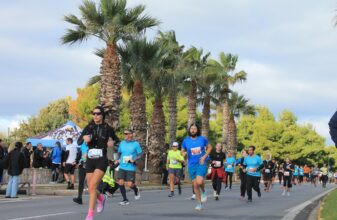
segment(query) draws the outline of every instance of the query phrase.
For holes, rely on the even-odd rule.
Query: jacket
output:
[[[54,147],[52,151],[51,160],[52,158],[52,163],[55,164],[61,164],[62,149],[57,147]]]
[[[8,175],[13,176],[17,176],[21,175],[24,168],[25,163],[25,159],[23,153],[18,150],[20,149],[15,148],[15,149],[11,151],[8,155],[7,163],[8,167]]]

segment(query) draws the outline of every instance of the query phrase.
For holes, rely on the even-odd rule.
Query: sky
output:
[[[301,124],[312,123],[318,133],[327,138],[327,144],[332,144],[329,134],[328,121],[337,108],[337,67],[336,63],[337,39],[337,29],[334,25],[337,6],[337,0],[272,0],[238,0],[234,1],[226,0],[129,0],[128,5],[146,4],[146,13],[157,18],[162,22],[159,29],[163,31],[175,30],[178,41],[186,47],[195,46],[210,52],[212,58],[217,59],[220,52],[237,54],[239,58],[237,69],[248,72],[248,81],[235,87],[238,92],[245,95],[253,104],[266,106],[277,116],[284,108],[294,112]],[[92,39],[80,45],[69,46],[60,44],[60,38],[70,26],[63,20],[63,16],[70,13],[78,15],[78,7],[82,1],[78,0],[64,0],[52,1],[36,0],[32,1],[16,0],[16,1],[0,1],[0,132],[6,132],[8,128],[16,127],[18,122],[38,113],[40,109],[56,99],[68,96],[76,97],[76,88],[84,87],[89,78],[99,72],[100,59],[91,53],[104,45],[97,40]],[[157,32],[158,27],[148,32],[151,37]]]

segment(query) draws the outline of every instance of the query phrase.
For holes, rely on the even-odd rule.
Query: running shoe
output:
[[[167,196],[170,197],[174,197],[175,196],[174,193],[171,193]]]
[[[201,193],[201,202],[204,203],[207,201],[207,197],[206,190],[205,192]]]
[[[196,211],[201,211],[202,209],[202,204],[200,203],[199,202],[195,208]]]
[[[248,199],[246,203],[253,203],[251,202],[253,201]]]
[[[285,196],[286,192],[285,189],[282,193],[282,196]]]
[[[218,195],[217,197],[216,195],[215,200],[218,201],[219,199]]]
[[[193,194],[190,199],[191,200],[195,200],[196,198],[195,194]]]
[[[103,201],[101,201],[97,200],[97,211],[96,209],[97,213],[102,213],[104,210],[104,208],[107,197],[106,195],[103,195],[104,199],[103,197]]]
[[[74,202],[81,205],[83,204],[82,198],[81,198],[75,197],[77,198],[73,198],[73,202]]]
[[[95,218],[92,216],[88,216],[84,219],[87,220],[93,220]]]
[[[137,195],[136,193],[134,198],[136,199],[134,200],[139,200],[140,198],[140,192],[138,186],[137,189]]]
[[[119,205],[124,206],[126,206],[130,204],[128,200],[125,200],[121,202],[120,201]]]
[[[217,192],[215,190],[213,193],[213,197],[216,197],[217,196]]]

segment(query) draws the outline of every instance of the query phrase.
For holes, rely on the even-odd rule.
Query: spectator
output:
[[[51,155],[52,163],[52,182],[56,183],[58,179],[60,168],[61,162],[61,158],[62,152],[61,143],[58,141],[57,141],[53,150],[52,151]]]
[[[33,152],[32,148],[32,144],[33,143],[30,142],[26,143],[26,144],[22,151],[24,155],[25,159],[25,163],[24,168],[30,168],[31,166],[31,156]]]
[[[43,155],[44,157],[43,147],[41,143],[40,142],[37,146],[37,148],[34,152],[33,165],[34,168],[42,168],[43,166],[43,162],[44,158]]]
[[[7,158],[6,161],[8,169],[8,173],[9,177],[8,185],[6,191],[6,198],[17,198],[18,185],[20,180],[19,177],[21,175],[24,168],[25,163],[25,159],[23,153],[20,151],[23,146],[24,145],[20,142],[16,142],[14,146],[13,146],[9,149],[9,153]]]
[[[58,175],[61,177],[59,181],[57,182],[60,183],[64,183],[65,181],[65,160],[66,162],[65,153],[65,149],[66,148],[62,147],[61,160],[60,174]]]
[[[66,143],[67,143],[66,150],[66,154],[65,159],[66,157],[65,168],[65,178],[68,184],[67,190],[68,189],[74,189],[75,177],[74,173],[76,164],[77,152],[78,152],[77,148],[78,147],[73,144],[73,139],[71,138],[67,138]]]
[[[51,157],[51,153],[52,153],[50,149],[48,147],[43,153],[43,167],[49,169],[50,169],[52,164]]]
[[[0,160],[4,160],[5,158],[5,150],[3,146],[3,142],[1,138],[0,140]],[[0,183],[2,183],[3,171],[4,167],[3,164],[0,163]]]

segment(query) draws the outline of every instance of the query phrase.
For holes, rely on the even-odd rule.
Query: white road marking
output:
[[[26,217],[11,219],[6,219],[9,220],[24,220],[33,219],[47,217],[62,215],[65,215],[75,213],[73,212],[61,212],[63,213],[59,213],[49,214],[36,216]]]
[[[297,206],[294,207],[290,209],[285,210],[285,212],[289,212],[281,219],[284,220],[290,220],[294,219],[297,215],[301,211],[307,206],[324,196],[330,192],[336,189],[336,187],[334,187],[320,194],[313,198],[306,201],[307,202],[302,203]]]

